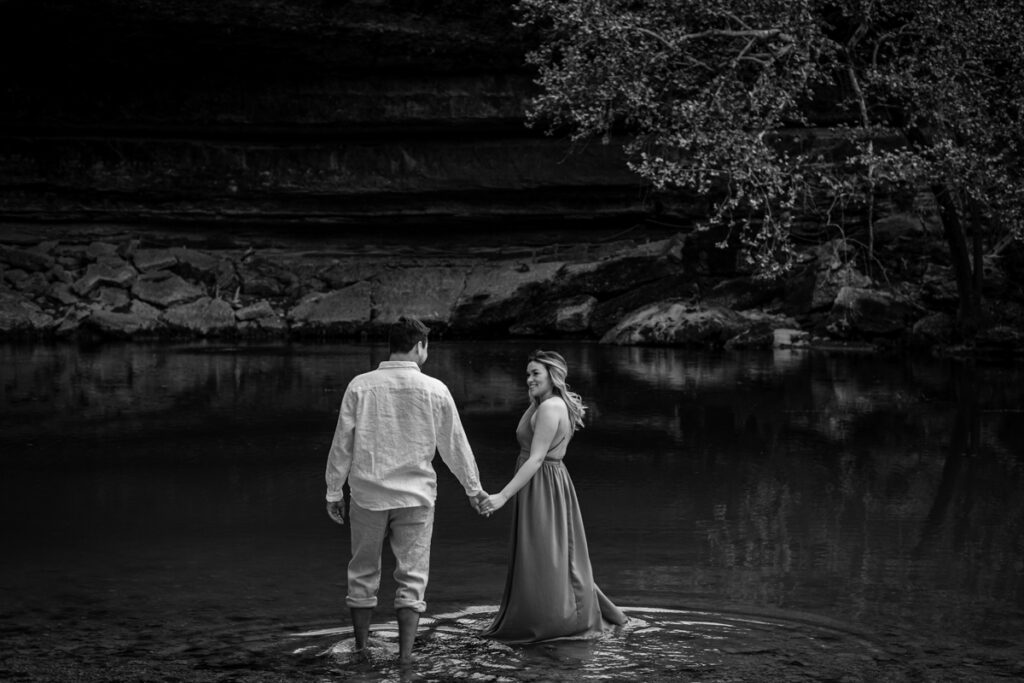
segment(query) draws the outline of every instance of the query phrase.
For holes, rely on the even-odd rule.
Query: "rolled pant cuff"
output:
[[[400,601],[395,600],[394,606],[396,610],[405,608],[410,609],[418,613],[423,613],[426,609],[426,603],[423,601],[416,602]]]
[[[349,608],[373,608],[377,606],[377,597],[359,598],[346,597],[346,603]]]

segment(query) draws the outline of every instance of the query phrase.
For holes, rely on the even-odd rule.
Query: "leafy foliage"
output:
[[[540,29],[543,39],[527,60],[537,68],[542,93],[532,102],[530,121],[553,130],[569,129],[574,139],[608,138],[612,131],[624,129],[631,133],[627,147],[631,168],[661,190],[685,189],[712,198],[714,208],[706,223],[728,226],[745,244],[749,261],[766,277],[782,273],[792,264],[794,221],[812,214],[827,222],[836,206],[860,201],[869,210],[880,191],[926,186],[940,193],[958,213],[988,227],[990,236],[1021,232],[1024,201],[1019,176],[1024,130],[1024,80],[1024,3],[979,0],[519,0],[523,23]],[[845,152],[827,157],[821,146],[805,142],[824,103],[832,101]]]

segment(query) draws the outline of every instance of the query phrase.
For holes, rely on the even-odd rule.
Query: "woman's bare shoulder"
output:
[[[541,402],[537,409],[538,414],[549,414],[555,416],[560,416],[568,410],[567,405],[562,397],[556,395],[548,398]]]

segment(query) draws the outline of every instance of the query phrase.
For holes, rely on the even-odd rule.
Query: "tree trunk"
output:
[[[976,264],[977,272],[972,266],[966,236],[955,201],[948,186],[936,181],[929,186],[937,201],[944,233],[949,249],[957,284],[959,303],[957,319],[960,334],[965,337],[972,337],[977,331],[980,315],[980,298],[982,279],[982,265],[979,259]],[[928,148],[932,146],[930,138],[920,127],[911,127],[905,130],[908,141],[921,148]],[[975,246],[980,248],[980,238]]]
[[[972,280],[973,296],[972,303],[977,311],[981,311],[982,290],[984,275],[984,248],[983,244],[984,224],[984,213],[978,202],[972,198],[969,202],[971,218],[973,258],[973,276]]]
[[[977,329],[980,312],[980,302],[981,264],[978,265],[979,270],[976,274],[972,266],[966,237],[956,205],[947,186],[935,182],[931,187],[939,207],[940,216],[956,278],[959,299],[958,322],[961,334],[967,337],[973,336]]]

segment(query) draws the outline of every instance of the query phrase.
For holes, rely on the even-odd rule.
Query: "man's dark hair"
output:
[[[430,329],[419,320],[413,317],[401,317],[389,327],[389,353],[405,353],[411,350],[419,342],[426,344]]]

